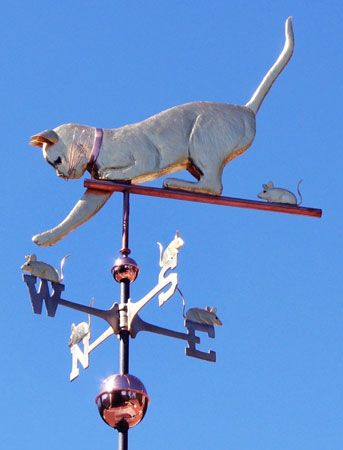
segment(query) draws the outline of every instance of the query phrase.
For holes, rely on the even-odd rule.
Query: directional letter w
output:
[[[36,287],[36,283],[37,277],[30,275],[23,275],[24,281],[27,284],[34,313],[37,314],[42,314],[42,305],[44,300],[48,316],[53,317],[55,316],[56,310],[61,296],[61,292],[64,291],[64,285],[59,283],[51,282],[52,289],[52,294],[50,295],[48,284],[48,280],[42,279],[37,293]]]

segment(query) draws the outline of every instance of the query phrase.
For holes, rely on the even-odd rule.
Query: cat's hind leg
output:
[[[223,158],[221,150],[218,151],[218,146],[222,147],[221,142],[218,142],[218,138],[213,131],[213,121],[208,119],[203,115],[199,115],[195,121],[189,138],[188,159],[189,157],[188,170],[198,181],[194,182],[173,178],[169,178],[164,181],[164,187],[171,189],[180,189],[195,192],[206,193],[216,195],[220,195],[222,191],[222,184],[221,179],[224,165],[222,161]]]
[[[175,178],[169,178],[165,180],[163,184],[165,188],[179,190],[184,190],[194,192],[210,194],[215,195],[220,195],[222,191],[221,174],[218,178],[218,173],[217,171],[213,174],[203,174],[198,182],[193,182],[179,179]]]

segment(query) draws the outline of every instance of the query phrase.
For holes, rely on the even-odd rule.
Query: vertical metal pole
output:
[[[120,341],[120,359],[119,363],[120,369],[120,375],[124,375],[129,373],[129,330],[121,330],[119,335]],[[121,305],[123,306],[128,303],[128,300],[130,296],[130,281],[126,279],[120,282],[121,300]],[[127,317],[127,311],[126,314]]]
[[[122,256],[126,256],[130,253],[129,244],[129,215],[130,211],[129,196],[129,191],[123,191],[123,213],[122,236],[122,245],[121,252]],[[122,329],[119,334],[120,342],[120,354],[119,358],[120,374],[124,375],[129,373],[129,331],[126,329]],[[130,297],[130,280],[126,279],[120,281],[120,296],[121,306],[125,308],[126,303],[127,304]],[[118,450],[128,450],[128,427],[124,425],[118,429]],[[127,311],[123,310],[121,313],[124,320],[127,324]]]
[[[118,430],[119,435],[118,440],[118,449],[121,450],[128,450],[128,429],[126,426],[125,430],[123,427],[121,430]]]
[[[122,235],[122,247],[120,251],[122,256],[126,256],[130,253],[129,244],[129,218],[130,212],[129,191],[123,191],[123,212]],[[126,329],[122,329],[120,333],[120,374],[124,375],[129,373],[129,331]],[[127,304],[130,297],[130,280],[124,278],[120,283],[120,299],[121,305],[125,307]],[[123,310],[122,313],[123,317],[123,321],[127,323],[127,311]]]
[[[120,251],[123,256],[126,255],[126,256],[130,254],[130,250],[128,246],[129,244],[129,218],[130,212],[129,191],[124,191],[123,194],[123,213],[122,234],[122,246],[121,251]]]

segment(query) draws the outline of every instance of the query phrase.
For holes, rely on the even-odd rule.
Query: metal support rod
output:
[[[129,342],[130,336],[127,328],[128,322],[127,304],[130,297],[130,279],[124,279],[120,281],[120,326],[123,327],[119,333],[120,345],[119,362],[120,370],[120,374],[124,375],[129,373]],[[123,191],[123,212],[122,235],[122,245],[121,252],[122,256],[128,256],[130,252],[129,245],[129,215],[130,211],[129,196],[129,191]],[[118,428],[118,450],[128,450],[128,427],[124,425]]]
[[[120,375],[124,375],[129,373],[129,331],[126,329],[121,330],[119,335],[120,339]],[[129,297],[130,289],[130,281],[126,279],[120,282],[121,294],[121,306],[127,305]],[[126,324],[127,322],[127,309],[119,313],[126,316]]]
[[[118,449],[121,450],[128,450],[128,429],[127,427],[123,427],[119,429],[118,430]]]
[[[123,191],[123,213],[122,234],[122,243],[121,254],[126,256],[130,254],[129,243],[129,217],[130,211],[129,196],[130,194],[128,190]]]
[[[120,332],[120,375],[129,374],[129,332],[127,328],[128,324],[127,304],[130,297],[130,280],[125,278],[120,281],[120,297],[121,309],[120,313],[121,317],[121,321],[120,325],[122,328]],[[129,197],[130,195],[128,190],[123,192],[123,211],[122,234],[122,247],[120,252],[123,256],[127,256],[130,252],[129,245],[129,224],[130,206]]]

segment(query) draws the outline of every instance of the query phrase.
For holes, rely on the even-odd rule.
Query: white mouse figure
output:
[[[175,268],[177,263],[177,258],[179,251],[184,244],[184,242],[180,235],[177,230],[174,238],[164,250],[161,243],[157,241],[160,251],[160,259],[159,263],[160,267]]]
[[[183,308],[183,316],[185,320],[187,320],[202,324],[221,326],[222,324],[221,320],[217,317],[217,307],[211,307],[207,306],[206,309],[195,307],[189,309],[185,314],[186,301],[184,296],[182,292],[178,286],[176,291],[178,291],[182,300]]]
[[[58,283],[62,283],[64,276],[64,266],[65,262],[69,255],[62,258],[60,265],[60,275],[58,272],[53,266],[42,261],[38,261],[36,255],[32,254],[33,255],[25,255],[26,261],[21,267],[21,270],[39,278]]]
[[[72,346],[80,343],[86,335],[87,336],[90,332],[90,315],[88,315],[88,323],[86,322],[82,322],[78,324],[72,323],[71,328],[71,333],[69,341],[69,347],[73,347]]]
[[[272,181],[262,185],[263,189],[257,196],[262,199],[267,200],[267,202],[276,203],[281,203],[295,205],[300,206],[302,202],[302,196],[299,187],[303,180],[299,180],[297,187],[297,191],[301,202],[298,203],[296,195],[287,189],[275,187]]]
[[[88,316],[88,323],[84,321],[78,324],[72,323],[71,328],[71,333],[68,345],[71,347],[74,345],[78,344],[82,341],[84,337],[90,334],[91,328],[91,317],[89,313]],[[91,306],[95,303],[95,299],[93,298],[90,303],[90,307]]]
[[[206,309],[199,308],[195,307],[196,308],[191,308],[187,311],[185,315],[185,319],[188,320],[202,324],[212,325],[217,326],[221,326],[222,324],[221,320],[220,320],[216,314],[217,310],[215,307],[208,307],[207,305]]]

